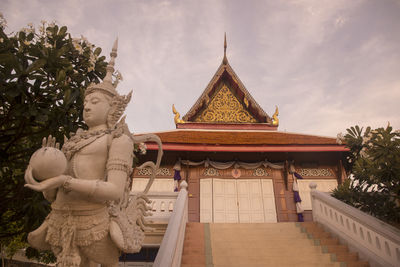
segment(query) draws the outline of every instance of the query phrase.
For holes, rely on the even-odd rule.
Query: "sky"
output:
[[[224,36],[226,31],[228,61],[247,89],[260,106],[272,117],[277,105],[279,109],[279,131],[283,131],[334,137],[352,125],[384,127],[389,123],[396,129],[400,129],[400,0],[267,0],[263,1],[215,0],[178,0],[170,1],[138,0],[87,0],[83,1],[73,0],[56,1],[52,0],[0,0],[0,10],[7,21],[6,33],[16,31],[32,22],[38,28],[41,20],[53,21],[66,26],[74,38],[82,35],[97,46],[101,47],[108,60],[113,41],[118,37],[119,44],[116,68],[123,74],[123,80],[118,86],[119,93],[126,94],[133,89],[133,97],[126,111],[128,127],[136,133],[166,131],[175,129],[171,105],[175,106],[182,116],[186,114],[204,90],[222,61]]]

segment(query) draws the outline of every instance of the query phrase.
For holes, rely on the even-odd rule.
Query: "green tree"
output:
[[[92,82],[98,82],[105,76],[106,70],[105,56],[100,56],[101,49],[88,42],[84,37],[78,38],[72,38],[65,27],[43,21],[37,31],[32,24],[15,33],[5,34],[6,21],[0,13],[0,170],[0,243],[11,249],[15,249],[24,244],[27,234],[39,226],[49,211],[49,203],[43,198],[42,194],[24,188],[24,172],[34,151],[40,147],[42,138],[52,134],[62,144],[64,135],[76,131],[78,127],[84,128],[82,114],[84,89]]]
[[[348,158],[347,168],[351,174],[350,179],[333,191],[333,196],[380,219],[399,227],[400,225],[400,132],[395,130],[389,125],[385,128],[378,128],[372,131],[369,126],[364,130],[358,126],[347,129],[347,133],[342,139],[350,150]]]

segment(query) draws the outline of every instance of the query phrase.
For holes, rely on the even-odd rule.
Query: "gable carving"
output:
[[[243,105],[225,84],[222,87],[212,99],[209,103],[207,107],[195,118],[194,122],[202,122],[225,123],[253,123],[258,121],[245,109]]]

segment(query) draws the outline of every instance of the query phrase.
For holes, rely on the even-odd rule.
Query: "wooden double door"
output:
[[[200,222],[240,223],[252,223],[277,222],[276,210],[273,183],[272,179],[230,179],[208,178],[200,180]]]

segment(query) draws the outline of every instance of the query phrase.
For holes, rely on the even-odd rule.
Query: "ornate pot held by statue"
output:
[[[64,173],[66,169],[67,165],[67,161],[65,156],[63,152],[56,148],[52,147],[42,147],[35,152],[31,157],[29,164],[32,168],[33,175],[37,180],[41,181],[50,178],[58,176]]]

